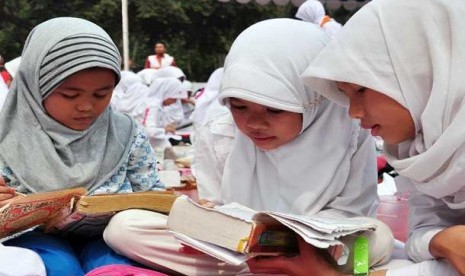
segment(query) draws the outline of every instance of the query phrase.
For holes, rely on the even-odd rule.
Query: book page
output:
[[[221,213],[250,222],[253,222],[253,217],[256,213],[256,211],[240,204],[235,202],[227,204],[215,206],[213,209]]]
[[[329,218],[318,216],[308,216],[288,214],[276,212],[263,212],[272,215],[276,217],[280,217],[292,221],[297,221],[320,232],[329,234],[332,233],[339,233],[352,232],[371,230],[376,230],[376,225],[362,218]]]
[[[206,254],[228,263],[234,265],[240,265],[249,259],[253,257],[253,255],[247,254],[242,254],[222,247],[217,245],[191,238],[187,236],[177,232],[170,231],[176,239],[177,239],[183,244],[185,244]]]

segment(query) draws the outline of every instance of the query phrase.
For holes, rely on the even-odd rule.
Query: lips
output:
[[[74,118],[74,120],[82,123],[89,123],[93,121],[95,119],[92,117],[78,117]]]
[[[379,130],[381,126],[378,124],[367,124],[363,122],[362,121],[361,126],[362,128],[367,129],[371,129],[371,135],[374,136],[379,136]]]

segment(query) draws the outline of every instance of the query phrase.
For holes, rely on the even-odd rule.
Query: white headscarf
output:
[[[147,97],[145,100],[147,108],[159,108],[159,113],[160,122],[164,127],[168,124],[174,124],[178,123],[184,119],[184,114],[180,100],[183,98],[187,98],[187,92],[182,85],[182,82],[176,78],[170,77],[165,78],[158,78],[153,81],[149,88],[149,92]],[[162,102],[169,98],[178,99],[176,102],[168,106],[162,106]]]
[[[12,170],[19,182],[34,192],[39,192],[76,187],[87,187],[90,192],[102,184],[119,169],[122,164],[127,161],[132,138],[135,131],[135,124],[128,116],[114,112],[108,107],[88,129],[81,131],[73,130],[64,126],[49,116],[45,110],[42,103],[47,96],[68,77],[75,73],[88,68],[98,67],[112,70],[119,81],[120,67],[120,54],[116,46],[106,32],[98,26],[83,19],[64,17],[49,20],[35,27],[28,36],[22,54],[22,59],[0,117],[0,158]]]
[[[322,20],[326,13],[322,3],[320,1],[316,0],[307,0],[301,5],[299,7],[296,13],[295,17],[304,21],[320,25],[321,20]]]
[[[121,79],[117,86],[115,87],[111,101],[113,108],[117,111],[133,116],[137,116],[141,114],[145,111],[145,99],[147,96],[149,89],[147,85],[145,85],[141,77],[135,73],[128,71],[121,71]]]
[[[196,97],[195,102],[196,105],[193,114],[193,121],[196,127],[200,127],[204,125],[207,121],[207,112],[211,105],[218,101],[217,100],[223,74],[224,68],[220,67],[215,70],[210,76],[204,89],[199,96]]]
[[[414,140],[395,145],[385,145],[385,152],[389,163],[402,175],[411,179],[419,190],[431,196],[444,199],[451,208],[465,208],[465,128],[463,124],[465,120],[465,66],[465,33],[461,30],[465,29],[465,6],[462,0],[441,0],[419,1],[395,0],[374,0],[365,6],[348,21],[336,40],[333,40],[311,65],[304,75],[305,81],[316,88],[323,94],[344,105],[348,105],[348,100],[336,88],[334,83],[325,81],[327,79],[355,83],[378,91],[392,98],[409,110],[414,121],[417,133]]]
[[[264,151],[256,147],[250,139],[238,131],[235,140],[235,144],[225,165],[221,189],[222,197],[225,202],[235,201],[258,210],[270,210],[300,214],[313,214],[330,207],[331,202],[341,195],[345,187],[349,185],[351,160],[358,137],[353,137],[354,133],[358,133],[359,126],[346,115],[347,109],[335,105],[314,92],[312,88],[304,86],[300,78],[301,74],[314,58],[327,43],[328,38],[321,29],[312,24],[292,19],[271,19],[252,25],[236,38],[226,58],[224,73],[219,99],[223,104],[231,96],[274,108],[303,114],[302,132],[290,142],[274,150]],[[354,202],[344,202],[343,207],[348,214],[365,215],[370,213],[372,204],[377,200],[375,186],[365,188],[369,195]],[[375,182],[375,173],[373,168],[371,181]]]
[[[163,67],[156,71],[154,75],[155,78],[169,78],[173,77],[174,78],[178,78],[178,79],[182,77],[186,78],[186,76],[183,71],[179,68],[175,66],[166,66],[168,67]]]
[[[137,71],[137,75],[141,77],[146,85],[150,85],[155,78],[156,78],[156,75],[157,69],[150,68],[146,68],[142,70],[138,72]]]
[[[187,92],[183,86],[181,81],[176,78],[170,77],[160,78],[155,79],[149,87],[149,92],[147,96],[146,101],[152,99],[156,99],[160,102],[170,98],[176,99],[180,99],[187,98]]]

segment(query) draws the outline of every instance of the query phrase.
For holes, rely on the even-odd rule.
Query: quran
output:
[[[167,214],[170,210],[173,203],[177,196],[173,192],[157,191],[152,191],[118,194],[86,195],[87,191],[83,187],[28,195],[18,196],[12,201],[0,209],[0,239],[37,226],[43,227],[45,232],[58,233],[62,235],[70,235],[93,236],[100,234],[103,230],[110,219],[116,212],[128,209],[144,209]]]
[[[376,225],[362,218],[331,218],[314,215],[306,216],[266,211],[256,211],[240,204],[235,202],[211,208],[203,207],[185,196],[181,196],[176,199],[168,216],[168,227],[175,237],[184,244],[231,264],[238,265],[250,258],[260,255],[277,255],[298,253],[297,239],[298,235],[306,242],[318,248],[325,249],[335,246],[343,246],[346,260],[348,256],[348,248],[340,241],[341,237],[358,233],[364,231],[372,231],[376,230]]]

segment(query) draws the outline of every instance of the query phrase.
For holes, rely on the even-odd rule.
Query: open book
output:
[[[112,215],[119,211],[129,209],[145,209],[168,214],[173,203],[177,196],[170,192],[162,192],[154,191],[118,194],[93,195],[91,196],[84,195],[88,192],[83,188],[76,188],[49,192],[20,196],[8,204],[0,208],[0,239],[31,228],[39,225],[44,227],[44,231],[49,232],[54,232],[66,235],[73,235],[92,236],[100,234],[105,227]]]
[[[304,216],[272,212],[258,212],[236,203],[208,208],[201,206],[185,196],[181,196],[176,199],[168,216],[168,227],[175,237],[185,244],[226,262],[237,265],[252,257],[259,255],[282,254],[298,252],[296,240],[298,234],[307,242],[318,248],[328,248],[332,246],[345,246],[339,238],[362,231],[375,230],[377,225],[362,219],[338,218],[327,218],[319,216]]]

